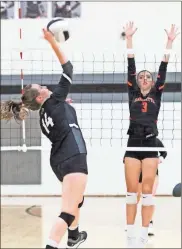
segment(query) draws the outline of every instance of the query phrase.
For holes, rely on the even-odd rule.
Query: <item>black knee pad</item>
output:
[[[78,208],[81,208],[84,202],[84,196],[83,199],[81,203],[79,203]]]
[[[63,212],[59,215],[60,219],[61,217],[67,224],[69,228],[70,226],[73,222],[75,218],[76,217],[68,213]]]

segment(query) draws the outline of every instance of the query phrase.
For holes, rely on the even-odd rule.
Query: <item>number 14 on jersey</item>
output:
[[[42,124],[47,133],[51,132],[50,131],[49,129],[50,125],[52,128],[54,125],[53,121],[51,117],[47,117],[47,113],[44,113],[44,117],[42,119]]]

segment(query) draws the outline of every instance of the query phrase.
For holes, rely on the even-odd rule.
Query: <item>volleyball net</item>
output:
[[[128,137],[127,132],[129,124],[128,93],[127,92],[127,59],[126,55],[107,54],[85,54],[81,53],[72,55],[70,59],[74,67],[73,83],[68,98],[72,99],[72,104],[75,108],[77,112],[79,124],[82,130],[85,139],[88,146],[119,146],[126,150]],[[45,49],[41,50],[28,50],[23,52],[23,60],[16,49],[8,54],[6,53],[2,54],[1,100],[20,100],[21,94],[21,89],[28,84],[37,84],[46,85],[51,91],[58,84],[62,70],[60,65],[52,52]],[[161,150],[171,149],[180,150],[181,142],[181,73],[179,70],[180,63],[176,55],[169,61],[168,70],[164,92],[162,98],[162,102],[158,119],[159,138],[164,144],[165,148],[161,148]],[[25,123],[18,123],[14,120],[8,121],[1,121],[1,151],[14,150],[20,150],[24,151],[31,150],[49,150],[50,146],[43,140],[47,140],[41,133],[39,125],[39,116],[38,112],[31,112]],[[143,60],[138,61],[136,56],[136,63],[137,71],[144,69],[150,70],[156,77],[160,61],[155,55],[147,61],[147,57],[143,54]],[[127,148],[130,150],[157,151],[157,148]]]
[[[173,176],[168,183],[168,187],[162,188],[158,193],[165,194],[171,194],[171,190],[178,180],[179,176],[181,161],[181,86],[179,64],[175,55],[170,61],[166,80],[166,84],[162,98],[162,102],[158,120],[159,137],[166,148],[146,148],[141,147],[133,148],[127,148],[129,117],[127,85],[127,59],[126,55],[120,54],[81,54],[73,54],[68,56],[73,64],[74,68],[73,82],[68,97],[72,99],[72,104],[76,110],[79,124],[86,142],[88,151],[88,163],[90,170],[90,176],[94,181],[91,188],[87,190],[87,195],[114,195],[125,194],[125,186],[124,175],[122,171],[122,160],[125,150],[150,151],[165,151],[169,152],[167,158],[164,163],[165,172],[161,173],[161,181],[165,182],[166,177],[171,174],[171,165],[176,167],[173,173]],[[60,188],[49,165],[49,161],[51,145],[47,138],[42,134],[39,125],[39,112],[31,112],[23,124],[22,122],[18,123],[14,120],[7,121],[1,120],[1,179],[4,195],[52,195],[56,194],[60,195]],[[1,100],[20,100],[21,94],[21,89],[28,84],[34,83],[45,85],[51,90],[58,84],[62,70],[60,65],[57,59],[51,51],[47,49],[28,50],[23,52],[23,61],[19,55],[19,51],[15,49],[7,53],[2,51],[1,60]],[[137,71],[147,69],[154,73],[156,77],[161,58],[142,56],[136,56],[136,63]],[[103,184],[101,187],[99,175],[105,172],[105,176],[102,180]],[[111,174],[111,165],[114,165],[114,172],[116,173]],[[112,184],[112,189],[108,183],[108,177]],[[95,176],[95,171],[99,171],[98,176]],[[23,78],[21,75],[21,69],[23,69]],[[162,167],[159,172],[163,172]],[[47,184],[48,179],[51,184]]]

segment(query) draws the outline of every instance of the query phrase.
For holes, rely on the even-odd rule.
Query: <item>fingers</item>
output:
[[[46,29],[44,28],[42,29],[43,33],[46,33]]]
[[[138,28],[135,28],[134,33],[136,32]]]
[[[134,22],[130,22],[130,27],[133,28],[134,24]]]
[[[168,32],[165,28],[164,30],[168,36]]]
[[[175,24],[172,24],[171,27],[171,31],[173,32],[177,32],[178,30],[178,29]]]
[[[134,22],[132,21],[130,21],[127,23],[126,24],[123,28],[123,30],[125,30],[129,28],[131,28],[131,30],[134,26]]]

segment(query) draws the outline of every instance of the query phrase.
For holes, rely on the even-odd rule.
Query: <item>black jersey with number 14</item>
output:
[[[40,110],[40,124],[42,132],[52,143],[51,156],[50,160],[51,166],[55,166],[73,156],[83,153],[87,153],[86,146],[81,130],[79,126],[75,109],[69,104],[65,100],[69,92],[70,86],[72,82],[73,66],[69,60],[66,64],[62,65],[63,69],[63,73],[59,83],[49,98],[45,101]]]
[[[162,61],[160,65],[156,83],[149,93],[145,96],[143,96],[137,84],[136,77],[136,73],[135,58],[128,58],[128,89],[129,101],[130,121],[130,125],[128,130],[128,134],[138,137],[145,137],[145,138],[154,136],[158,136],[157,121],[159,112],[161,104],[161,97],[163,90],[166,76],[167,66],[168,63]]]

